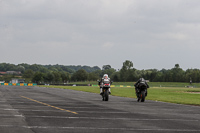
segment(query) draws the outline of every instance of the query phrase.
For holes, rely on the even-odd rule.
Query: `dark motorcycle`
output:
[[[146,95],[147,97],[147,84],[146,86],[145,82],[140,82],[137,88],[136,89],[136,94],[138,103],[139,101],[144,102],[145,100]]]

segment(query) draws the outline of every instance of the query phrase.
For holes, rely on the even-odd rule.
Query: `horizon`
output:
[[[17,65],[22,64],[35,65],[33,64],[45,66],[46,65],[52,65],[52,66],[56,65],[71,66],[81,66],[81,67],[85,66],[92,67],[96,67],[96,66],[100,68],[102,71],[102,67],[104,66],[100,67],[96,65],[92,66],[86,65],[70,65],[56,64],[41,64],[35,63],[31,64],[27,63],[17,63],[19,64],[9,63],[4,62],[0,63],[0,64],[4,63],[8,64],[12,64]],[[133,66],[132,68],[134,68],[138,70],[146,70],[155,69],[159,71],[163,70],[161,69],[169,70],[175,67],[176,64],[174,64],[174,66],[170,68],[167,69],[167,68],[158,69],[154,68],[144,69],[138,69]],[[190,68],[184,69],[180,66],[180,65],[179,63],[179,68],[183,69],[184,71],[188,70],[189,69],[199,69],[200,71],[200,68]],[[111,68],[115,69],[117,71],[118,71],[122,68],[119,69],[116,69],[115,68],[111,66]],[[122,65],[123,67],[123,62]],[[110,64],[105,64],[108,65]]]

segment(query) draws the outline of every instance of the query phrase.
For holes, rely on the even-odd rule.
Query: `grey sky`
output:
[[[101,67],[108,64],[117,69],[121,68],[124,61],[128,60],[132,61],[136,69],[171,69],[177,62],[182,69],[195,68],[200,68],[199,54],[200,50],[200,16],[200,0],[0,0],[0,63],[6,62],[16,64],[22,63],[35,64],[40,64],[80,65],[97,66]]]

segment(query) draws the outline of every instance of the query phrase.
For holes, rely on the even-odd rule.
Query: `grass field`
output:
[[[190,83],[171,82],[148,82],[149,86],[152,87],[182,87],[189,86],[193,86],[197,88],[197,87],[200,88],[200,83],[192,83],[192,85],[188,84]],[[132,86],[136,83],[134,82],[113,82],[112,86],[113,85],[119,85]],[[92,82],[87,81],[85,82],[72,82],[69,84],[89,84],[96,85],[99,83],[96,81],[90,81]]]
[[[160,101],[165,102],[175,103],[179,104],[196,105],[200,106],[200,88],[195,88],[177,87],[152,87],[148,89],[148,96],[145,98],[148,100]],[[115,96],[125,97],[134,98],[136,99],[135,90],[134,88],[126,87],[115,87],[111,88],[112,95]],[[62,89],[69,89],[81,91],[90,92],[99,94],[100,90],[99,91],[99,87],[81,86],[53,86],[49,85],[51,86],[39,86],[42,87],[61,88]]]

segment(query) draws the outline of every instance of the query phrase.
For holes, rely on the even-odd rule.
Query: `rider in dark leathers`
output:
[[[134,85],[135,87],[135,91],[137,95],[139,92],[139,85],[142,81],[147,87],[148,89],[149,87],[149,86],[144,78],[140,78]],[[147,92],[146,95],[147,97]]]

